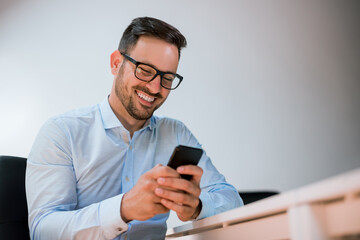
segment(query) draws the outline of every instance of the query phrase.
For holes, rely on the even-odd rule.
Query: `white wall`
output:
[[[272,189],[284,191],[360,166],[360,64],[359,1],[244,1],[174,0],[138,1],[0,0],[0,154],[27,156],[37,132],[47,118],[73,108],[95,104],[103,100],[110,90],[112,82],[109,65],[109,54],[116,49],[123,31],[133,18],[146,15],[160,18],[176,26],[187,38],[189,45],[183,52],[178,72],[185,77],[182,86],[172,93],[158,114],[180,119],[192,130],[212,158],[214,163],[233,185],[242,190],[259,189]]]

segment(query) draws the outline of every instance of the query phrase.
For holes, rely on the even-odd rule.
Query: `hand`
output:
[[[169,209],[161,203],[161,198],[154,193],[155,189],[159,187],[157,180],[159,178],[178,178],[180,177],[179,173],[169,167],[158,164],[152,169],[141,176],[135,186],[128,192],[124,194],[121,205],[120,211],[122,219],[126,222],[133,220],[139,220],[141,221],[146,220],[158,214],[165,213],[169,211]]]
[[[170,209],[176,212],[180,220],[185,221],[191,220],[196,218],[199,214],[202,206],[200,201],[199,196],[201,192],[200,186],[200,182],[203,172],[203,171],[200,167],[192,165],[187,165],[185,166],[180,166],[176,171],[180,174],[186,174],[194,176],[190,181],[181,178],[167,177],[161,177],[157,179],[157,183],[161,186],[155,189],[155,194],[161,199],[161,203],[165,208]]]

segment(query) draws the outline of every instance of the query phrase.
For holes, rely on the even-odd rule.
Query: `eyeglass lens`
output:
[[[135,72],[136,77],[144,81],[149,81],[153,80],[153,79],[157,73],[155,69],[150,66],[143,64],[139,64],[136,69]],[[180,79],[174,74],[168,73],[166,73],[162,75],[161,80],[161,85],[166,88],[171,89],[176,88],[180,82]]]

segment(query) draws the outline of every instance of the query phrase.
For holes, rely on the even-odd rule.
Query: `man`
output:
[[[181,83],[182,77],[176,73],[179,61],[181,48],[186,46],[186,39],[176,28],[162,21],[152,18],[135,18],[125,31],[120,42],[119,49],[111,53],[111,71],[115,78],[110,95],[100,104],[92,107],[75,110],[50,119],[44,125],[39,133],[28,158],[26,177],[26,186],[29,214],[29,224],[31,239],[164,239],[166,231],[166,221],[169,215],[169,210],[173,210],[182,221],[204,218],[243,205],[235,188],[227,183],[224,178],[215,168],[205,153],[197,166],[185,165],[175,170],[166,166],[172,152],[177,145],[186,145],[200,148],[201,146],[188,129],[180,122],[172,119],[153,116],[153,112],[165,101],[171,91]],[[190,181],[181,178],[180,174],[193,175]]]

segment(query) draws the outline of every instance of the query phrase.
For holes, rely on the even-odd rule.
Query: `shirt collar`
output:
[[[119,127],[125,128],[123,126],[111,108],[109,103],[108,96],[100,103],[99,107],[103,123],[104,129],[109,129]],[[150,130],[153,130],[156,126],[156,117],[152,116],[151,118],[146,121],[142,129],[149,127]]]

